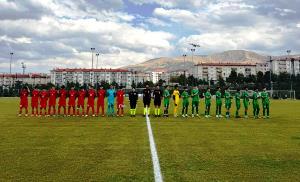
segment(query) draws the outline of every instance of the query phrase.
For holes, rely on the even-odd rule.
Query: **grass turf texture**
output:
[[[18,98],[0,98],[0,179],[4,181],[9,180],[34,181],[153,181],[153,171],[145,118],[139,116],[135,118],[126,117],[122,118],[79,118],[75,117],[63,118],[17,118]],[[165,181],[297,181],[300,177],[300,115],[299,111],[300,101],[275,101],[271,100],[271,119],[239,119],[193,118],[151,118],[152,125],[163,177]],[[143,110],[141,103],[139,103],[138,113],[140,116]],[[203,100],[200,107],[200,113],[204,113]],[[251,117],[252,109],[248,112]],[[126,114],[130,109],[126,107]],[[170,107],[171,114],[174,108]],[[215,109],[212,107],[213,115]]]

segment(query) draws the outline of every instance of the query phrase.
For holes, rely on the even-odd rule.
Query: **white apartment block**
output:
[[[50,82],[50,76],[47,74],[41,74],[33,73],[25,74],[21,74],[15,73],[17,74],[0,74],[0,85],[5,86],[11,86],[13,85],[17,82],[19,82],[23,84],[37,85],[40,84],[46,84]]]
[[[224,79],[228,78],[232,71],[243,74],[244,76],[255,75],[257,71],[257,65],[255,64],[241,63],[201,63],[196,65],[195,64],[194,76],[200,79],[205,80],[218,80],[220,76]]]
[[[128,87],[130,87],[132,83],[134,76],[133,78],[133,73],[127,70],[121,69],[71,69],[67,68],[65,69],[57,69],[51,70],[51,81],[53,84],[60,85],[64,85],[68,82],[72,82],[74,83],[78,82],[80,84],[90,84],[90,83],[94,84],[98,82],[105,81],[109,83],[115,82],[121,85]]]
[[[273,73],[275,74],[279,74],[285,72],[296,75],[300,74],[300,57],[296,58],[289,57],[291,58],[282,58],[276,59],[272,61],[272,68],[271,68]]]
[[[139,83],[143,83],[147,81],[152,81],[151,77],[151,73],[138,72],[134,71],[136,72],[133,72],[133,79],[136,84]]]
[[[158,83],[159,80],[162,79],[163,72],[151,72],[151,79],[154,84]]]

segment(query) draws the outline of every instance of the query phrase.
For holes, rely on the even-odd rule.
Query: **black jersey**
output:
[[[161,100],[162,96],[162,91],[160,89],[156,89],[155,91],[154,89],[154,95],[153,93],[154,97],[154,100]]]
[[[143,90],[143,99],[146,100],[151,100],[151,90],[146,88],[146,89]]]
[[[137,102],[138,98],[138,93],[135,91],[131,91],[129,94],[129,98],[130,102]]]

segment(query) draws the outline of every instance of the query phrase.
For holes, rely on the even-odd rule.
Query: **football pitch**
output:
[[[134,118],[127,116],[122,118],[92,117],[88,118],[74,117],[50,117],[46,118],[24,117],[17,117],[18,105],[18,98],[0,98],[0,181],[154,181],[154,175],[146,119],[141,116],[143,110],[140,100],[137,111],[138,116]],[[163,180],[172,182],[177,181],[300,181],[300,101],[282,100],[271,100],[271,119],[217,119],[213,117],[208,119],[203,117],[197,118],[161,118],[150,117],[151,123]],[[203,101],[201,101],[200,112],[204,113]],[[213,106],[210,114],[214,115],[215,108]],[[124,110],[129,114],[129,107]],[[252,108],[249,113],[252,117]],[[174,109],[170,107],[171,114]],[[243,108],[239,114],[243,114]],[[234,113],[234,107],[230,113]],[[222,110],[224,116],[224,106]]]

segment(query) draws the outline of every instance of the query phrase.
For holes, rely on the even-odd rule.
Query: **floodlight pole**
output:
[[[10,55],[10,75],[12,72],[12,62],[13,54],[15,53],[11,52]]]
[[[94,54],[95,48],[91,48],[92,58],[92,68],[93,70],[94,58]]]
[[[186,86],[187,85],[186,80],[186,56],[188,55],[184,54],[183,53],[184,63],[184,86]]]
[[[96,69],[98,69],[98,58],[100,54],[98,53],[96,53],[97,60],[96,65]]]

